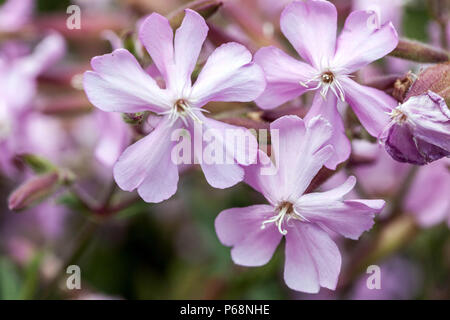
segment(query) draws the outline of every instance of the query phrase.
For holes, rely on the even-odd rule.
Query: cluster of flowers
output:
[[[367,132],[378,141],[399,166],[393,166],[376,145],[373,153],[379,155],[377,170],[364,174],[366,191],[376,185],[381,176],[405,175],[406,169],[400,162],[422,165],[450,156],[450,112],[444,99],[432,91],[411,97],[402,104],[383,91],[362,85],[351,79],[355,72],[388,54],[398,46],[398,36],[392,22],[381,23],[376,11],[356,10],[348,16],[341,34],[337,37],[337,10],[333,4],[324,0],[293,1],[283,10],[280,20],[281,31],[298,54],[302,61],[273,46],[259,49],[254,56],[240,43],[226,43],[215,49],[199,71],[197,63],[209,30],[203,16],[187,8],[181,26],[174,32],[167,18],[154,12],[140,24],[139,39],[154,63],[144,69],[136,57],[126,49],[118,48],[111,53],[91,59],[92,70],[84,73],[83,86],[90,102],[99,109],[93,122],[99,135],[94,151],[96,159],[113,170],[115,182],[123,191],[136,191],[145,202],[160,203],[175,194],[183,165],[173,160],[173,151],[177,148],[172,133],[182,131],[189,139],[202,138],[189,151],[190,163],[199,163],[208,183],[213,187],[223,189],[243,181],[264,196],[268,203],[225,210],[216,217],[215,228],[221,242],[230,248],[233,261],[242,266],[260,266],[268,263],[284,235],[286,239],[284,276],[287,286],[299,292],[318,293],[321,287],[336,289],[341,266],[341,254],[333,239],[336,234],[355,240],[374,225],[374,216],[386,206],[383,200],[355,199],[352,193],[357,178],[335,176],[339,182],[324,192],[309,192],[310,183],[323,167],[334,170],[366,146],[350,142],[338,106],[344,102],[349,105]],[[44,145],[22,144],[33,139],[37,117],[31,108],[36,88],[36,78],[63,55],[65,50],[62,37],[54,33],[47,36],[31,54],[14,42],[2,47],[0,53],[0,166],[3,172],[12,172],[11,161],[15,154],[42,152]],[[205,105],[212,101],[231,102],[255,102],[261,110],[271,110],[308,92],[315,92],[311,107],[304,118],[290,115],[281,117],[270,123],[271,147],[270,155],[258,149],[257,140],[245,129],[205,116]],[[431,201],[430,212],[418,218],[426,225],[444,219],[448,209],[448,200],[444,192],[432,192],[437,188],[448,189],[448,180],[436,185],[446,164],[443,160],[424,167],[405,200],[405,208],[415,213]],[[23,1],[9,0],[0,12],[0,30],[13,31],[27,20],[12,19],[11,11],[21,18],[29,16],[31,6]],[[152,131],[133,144],[131,128],[122,121],[121,113],[132,116],[142,112],[150,113]],[[201,159],[212,139],[232,162],[210,163]],[[423,185],[429,185],[430,194],[422,193]],[[250,143],[236,146],[236,138]],[[80,132],[93,124],[79,125]],[[210,133],[207,139],[203,133],[205,129]],[[52,135],[45,124],[47,137]],[[383,194],[376,189],[371,195]],[[236,133],[230,136],[225,133],[230,130]]]
[[[319,0],[295,1],[284,9],[280,21],[282,32],[304,61],[299,61],[276,47],[261,48],[255,55],[253,63],[251,53],[241,44],[227,43],[218,48],[210,55],[193,85],[191,79],[199,54],[208,32],[208,27],[200,14],[188,9],[181,25],[174,34],[167,19],[156,13],[149,16],[140,28],[139,39],[147,50],[164,81],[162,86],[144,70],[133,55],[125,49],[117,49],[112,53],[92,59],[92,70],[84,74],[84,87],[91,103],[105,111],[131,113],[150,111],[160,116],[157,126],[151,133],[125,150],[114,167],[114,179],[123,190],[137,190],[146,202],[161,202],[176,193],[179,169],[170,156],[174,143],[170,138],[172,130],[182,128],[194,135],[195,122],[222,132],[232,126],[204,116],[202,107],[211,101],[255,101],[261,109],[272,109],[309,91],[317,91],[311,109],[304,119],[294,116],[283,116],[270,125],[271,132],[277,131],[280,140],[271,144],[272,156],[278,168],[273,175],[261,175],[262,163],[273,165],[264,152],[259,151],[259,163],[201,164],[204,175],[211,186],[218,188],[231,187],[242,180],[264,195],[269,204],[225,210],[216,218],[216,231],[222,243],[233,248],[231,252],[234,263],[246,266],[259,266],[268,263],[283,235],[286,239],[285,282],[291,289],[307,292],[318,292],[321,286],[331,289],[336,287],[341,264],[341,256],[329,233],[334,232],[355,240],[373,225],[374,214],[380,212],[384,205],[384,200],[343,200],[354,187],[357,180],[352,176],[340,186],[322,193],[304,193],[322,166],[334,169],[349,157],[351,148],[337,107],[339,99],[349,104],[368,133],[386,144],[387,150],[396,160],[422,164],[450,155],[450,113],[443,98],[432,92],[410,99],[401,105],[384,92],[358,84],[351,79],[351,74],[392,51],[397,46],[398,36],[391,22],[376,26],[368,22],[378,19],[374,11],[353,11],[347,19],[343,30],[336,41],[337,10],[330,2]],[[226,152],[232,153],[232,143],[219,134],[215,138],[222,143]],[[194,148],[194,158],[202,156]]]

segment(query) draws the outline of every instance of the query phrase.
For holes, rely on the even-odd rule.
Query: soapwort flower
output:
[[[312,107],[306,118],[308,120],[319,114],[327,118],[334,128],[332,143],[335,148],[335,153],[327,163],[327,167],[333,169],[341,162],[346,160],[350,153],[350,143],[345,135],[343,122],[337,108],[337,99],[344,101],[350,105],[362,124],[371,135],[377,137],[381,134],[389,119],[387,113],[397,104],[393,98],[379,90],[361,85],[350,79],[353,73],[372,62],[385,56],[397,46],[398,40],[397,33],[391,22],[381,25],[377,24],[378,17],[375,11],[354,11],[348,17],[342,32],[336,41],[337,21],[337,10],[331,2],[319,0],[294,1],[284,9],[280,19],[281,30],[296,51],[306,62],[299,61],[275,47],[264,47],[255,54],[255,60],[265,71],[267,86],[264,92],[255,102],[263,109],[272,109],[308,91],[317,91]]]
[[[284,278],[287,285],[294,290],[317,294],[321,286],[335,290],[341,265],[341,256],[337,246],[330,237],[330,230],[351,239],[358,239],[361,234],[372,227],[374,215],[384,208],[384,200],[342,200],[355,187],[356,179],[351,177],[339,187],[323,192],[305,194],[305,191],[314,177],[335,151],[330,144],[333,130],[328,121],[321,117],[315,117],[307,123],[295,116],[285,116],[271,123],[271,134],[278,130],[279,138],[272,147],[275,162],[279,168],[274,175],[261,174],[264,163],[271,163],[265,153],[260,152],[259,156],[263,158],[256,164],[246,167],[245,182],[265,196],[269,205],[255,205],[243,208],[234,208],[222,211],[216,219],[215,224],[217,234],[223,245],[232,246],[231,255],[234,263],[245,266],[261,266],[269,261],[282,238],[286,237]]]
[[[389,133],[385,141],[386,151],[396,160],[402,162],[406,162],[418,165],[423,165],[442,158],[450,156],[450,111],[442,97],[432,91],[428,91],[427,93],[409,98],[406,102],[393,109],[389,114],[392,120],[388,128]]]
[[[246,152],[245,147],[234,152],[234,141],[229,141],[223,133],[228,129],[236,129],[236,135],[244,135],[248,138],[243,129],[214,120],[203,115],[207,111],[201,107],[212,101],[231,101],[244,102],[253,100],[263,92],[265,85],[263,72],[259,66],[251,62],[252,56],[244,46],[236,43],[228,43],[219,47],[211,54],[193,85],[191,79],[199,54],[208,32],[208,28],[203,18],[194,11],[187,9],[182,24],[174,33],[167,19],[156,13],[151,14],[143,23],[139,33],[139,37],[165,81],[163,88],[147,73],[141,67],[133,55],[125,49],[119,49],[109,54],[92,58],[92,71],[85,72],[84,87],[88,97],[93,105],[105,111],[131,113],[151,111],[161,116],[159,123],[151,133],[126,149],[114,167],[114,176],[117,183],[123,190],[131,191],[135,189],[146,202],[160,202],[170,197],[176,192],[178,180],[178,166],[170,157],[176,142],[170,138],[175,129],[185,129],[193,139],[199,129],[214,129],[216,141],[220,142],[227,154],[234,154],[236,161],[231,164],[210,164],[201,161],[202,155],[199,147],[195,147],[193,153],[200,164],[207,180],[213,187],[222,188],[230,187],[243,179],[244,173],[240,164],[249,164],[238,160],[248,158],[238,154]]]

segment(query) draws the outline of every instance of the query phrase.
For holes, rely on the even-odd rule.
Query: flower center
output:
[[[333,82],[334,78],[334,74],[332,72],[328,71],[324,73],[321,76],[321,81],[326,84],[331,84]]]
[[[299,216],[297,216],[295,212],[294,205],[290,202],[286,201],[282,201],[275,209],[275,211],[279,213],[275,215],[271,218],[264,221],[263,222],[261,226],[261,229],[265,229],[266,225],[266,224],[273,223],[277,226],[279,231],[282,235],[286,235],[287,234],[287,230],[283,228],[283,223],[286,217],[287,221],[288,221],[293,218],[295,219],[302,220]]]
[[[343,101],[345,101],[345,97],[343,88],[338,78],[339,77],[337,73],[327,69],[328,70],[322,71],[309,80],[305,82],[300,81],[300,85],[304,86],[310,90],[316,90],[321,88],[320,93],[325,100],[326,96],[330,88],[334,94]],[[316,86],[311,88],[307,85],[311,82],[317,82]],[[341,75],[342,77],[347,75]]]
[[[389,114],[392,120],[397,123],[401,125],[403,125],[408,119],[407,115],[401,110],[398,108],[394,108],[390,114]]]
[[[159,115],[169,115],[169,119],[171,120],[171,126],[177,121],[175,120],[181,119],[186,126],[188,125],[188,118],[189,118],[199,123],[202,123],[201,119],[198,116],[194,111],[203,112],[209,112],[204,109],[191,106],[188,100],[184,99],[177,99],[170,110],[163,112],[159,113]]]

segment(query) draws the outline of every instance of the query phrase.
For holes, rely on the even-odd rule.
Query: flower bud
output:
[[[223,4],[223,2],[219,0],[200,0],[198,1],[194,1],[179,9],[169,14],[168,18],[173,29],[174,28],[178,28],[181,24],[183,20],[184,16],[184,10],[188,8],[193,10],[197,12],[205,19],[207,19],[215,13]]]
[[[443,98],[432,91],[428,91],[427,93],[409,98],[406,102],[400,105],[392,111],[390,115],[392,120],[388,135],[385,141],[385,146],[388,153],[396,160],[400,162],[406,162],[418,165],[423,165],[441,158],[450,156],[450,112]]]
[[[58,172],[53,171],[48,173],[38,176],[32,178],[26,181],[13,192],[9,198],[8,203],[9,209],[14,211],[21,210],[25,209],[39,202],[49,195],[53,193],[60,184],[60,178]]]
[[[30,154],[23,154],[18,156],[19,160],[21,160],[28,166],[36,173],[38,174],[47,173],[51,171],[55,171],[56,167],[49,161],[48,160],[36,155]]]

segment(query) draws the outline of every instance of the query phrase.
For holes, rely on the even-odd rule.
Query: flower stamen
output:
[[[209,112],[202,108],[192,107],[187,100],[183,99],[178,99],[170,110],[163,112],[159,113],[159,115],[169,115],[169,119],[171,120],[171,126],[175,123],[178,118],[180,118],[186,126],[188,125],[187,118],[188,117],[201,124],[203,123],[202,121],[194,111],[203,112]]]

